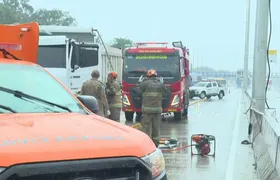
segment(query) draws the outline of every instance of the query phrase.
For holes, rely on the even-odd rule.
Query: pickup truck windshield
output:
[[[71,96],[71,94],[65,90],[61,84],[60,84],[51,76],[40,67],[38,66],[28,66],[13,64],[0,64],[0,86],[22,92],[48,101],[54,103],[67,107],[73,112],[81,113],[85,114],[86,112],[77,100]],[[49,105],[28,99],[18,98],[11,94],[1,91],[0,92],[1,105],[11,108],[18,113],[43,113],[66,112],[70,112],[64,109],[54,106]],[[9,113],[11,112],[0,107],[0,113]]]
[[[207,82],[200,82],[196,84],[195,83],[194,87],[204,87],[209,83]]]

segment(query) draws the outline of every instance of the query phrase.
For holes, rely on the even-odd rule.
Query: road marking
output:
[[[235,157],[237,149],[237,145],[238,135],[240,123],[241,108],[242,94],[241,95],[238,104],[237,112],[234,126],[231,147],[228,162],[226,173],[226,177],[225,180],[233,180],[235,164]]]
[[[190,102],[189,106],[196,104],[203,101],[206,101],[208,99],[202,99],[198,100]]]

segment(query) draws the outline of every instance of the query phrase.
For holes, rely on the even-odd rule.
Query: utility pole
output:
[[[258,40],[259,26],[259,22],[258,24],[259,18],[259,1],[257,0],[256,10],[255,23],[255,29],[254,46],[253,63],[253,68],[252,85],[252,96],[254,99],[255,95],[255,91],[256,87],[255,89],[256,83],[255,79],[255,74],[258,70],[258,67],[256,65],[255,60],[257,57],[258,56],[257,53],[258,47],[257,49],[258,44]]]
[[[249,52],[249,43],[250,27],[250,0],[247,0],[246,13],[246,17],[245,34],[245,45],[244,58],[244,62],[243,79],[243,90],[246,91],[248,87],[248,68]]]
[[[259,111],[264,113],[265,109],[265,92],[266,78],[267,56],[267,51],[268,29],[268,16],[269,4],[269,0],[258,0],[257,6],[256,21],[256,28],[257,26],[256,33],[257,33],[255,37],[254,66],[254,70],[253,79],[254,77],[253,86],[253,98],[256,101],[255,108]]]

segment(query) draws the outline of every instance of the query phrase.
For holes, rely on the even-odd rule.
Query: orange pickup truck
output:
[[[101,117],[91,112],[95,110],[96,105],[94,97],[86,96],[75,97],[68,89],[43,68],[36,64],[38,46],[39,28],[37,22],[17,25],[0,25],[0,132],[0,180],[145,180],[166,179],[165,164],[161,150],[157,149],[151,139],[143,133],[132,128]]]

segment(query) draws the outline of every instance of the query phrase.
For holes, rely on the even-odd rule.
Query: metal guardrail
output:
[[[280,125],[277,121],[275,117],[268,113],[263,113],[254,108],[254,105],[256,102],[250,95],[249,93],[245,91],[245,95],[244,99],[246,108],[248,107],[246,113],[248,119],[252,125],[252,135],[251,133],[252,141],[252,146],[254,150],[254,153],[257,167],[257,171],[261,180],[279,180],[280,178]]]

